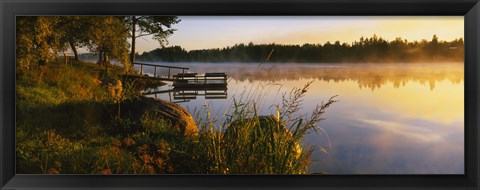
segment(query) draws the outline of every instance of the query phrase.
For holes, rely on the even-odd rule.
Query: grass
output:
[[[161,110],[148,110],[137,117],[133,117],[120,111],[125,102],[135,103],[140,95],[139,91],[149,86],[160,85],[156,82],[141,80],[126,80],[121,77],[122,69],[114,67],[107,73],[103,72],[103,68],[95,64],[81,62],[71,65],[52,63],[44,67],[28,70],[19,70],[17,74],[17,109],[16,140],[17,173],[76,174],[156,174],[173,173],[196,174],[303,174],[308,173],[307,168],[311,161],[309,156],[320,147],[301,146],[302,137],[317,129],[316,124],[330,105],[336,101],[332,98],[321,104],[307,117],[303,115],[297,116],[303,95],[308,92],[309,83],[302,88],[294,89],[283,97],[283,102],[276,106],[276,114],[268,116],[260,116],[257,112],[259,99],[250,98],[259,88],[246,93],[247,100],[233,103],[231,114],[224,114],[222,126],[216,126],[211,117],[203,118],[197,117],[198,135],[187,138],[167,120],[158,114]],[[117,81],[123,81],[120,85]]]
[[[206,118],[199,124],[201,129],[200,134],[200,138],[201,144],[206,152],[210,167],[207,173],[224,174],[305,174],[309,173],[307,169],[311,161],[311,154],[316,150],[327,151],[321,147],[309,146],[301,147],[302,140],[305,135],[318,129],[316,125],[319,121],[323,120],[322,116],[327,108],[336,101],[333,96],[325,103],[320,103],[308,118],[306,115],[298,116],[303,96],[306,94],[311,83],[307,83],[303,88],[295,88],[289,93],[283,95],[283,101],[281,105],[276,105],[277,115],[261,116],[257,113],[259,109],[258,105],[252,95],[245,101],[240,102],[234,101],[232,108],[231,114],[223,116],[223,126],[215,126],[208,114]]]

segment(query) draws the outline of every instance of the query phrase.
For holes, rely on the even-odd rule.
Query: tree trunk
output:
[[[120,119],[120,112],[121,114],[120,109],[120,102],[118,102],[117,105],[117,118]]]
[[[131,51],[130,60],[132,64],[134,63],[135,59],[135,47],[136,49],[135,45],[136,33],[136,28],[137,20],[135,16],[132,16],[132,32],[131,47]]]
[[[103,53],[103,63],[108,64],[110,64],[109,57],[107,53]]]
[[[101,51],[99,51],[99,55],[97,63],[98,64],[102,65],[103,56],[103,52]]]
[[[78,64],[79,59],[77,50],[72,40],[69,40],[69,44],[73,52],[75,57],[75,62],[76,60]]]

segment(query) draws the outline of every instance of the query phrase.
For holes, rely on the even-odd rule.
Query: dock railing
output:
[[[153,67],[154,69],[154,76],[152,77],[160,78],[162,77],[157,76],[157,68],[167,68],[168,70],[168,74],[166,78],[168,79],[172,79],[172,69],[177,69],[182,70],[181,74],[185,74],[185,71],[190,69],[186,67],[169,66],[161,65],[150,64],[144,63],[135,62],[132,64],[136,65],[140,65],[140,75],[143,75],[143,68],[144,66]]]

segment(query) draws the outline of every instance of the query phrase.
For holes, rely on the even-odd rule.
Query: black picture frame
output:
[[[479,94],[480,62],[479,58],[480,50],[480,0],[286,0],[158,0],[154,1],[146,0],[71,0],[67,1],[53,0],[0,0],[0,7],[0,50],[0,85],[0,139],[0,189],[196,189],[349,189],[353,188],[364,189],[424,189],[428,188],[439,189],[479,189],[479,126]],[[270,175],[15,175],[15,168],[15,16],[24,15],[159,15],[169,15],[438,15],[463,15],[465,19],[465,154],[465,175]]]

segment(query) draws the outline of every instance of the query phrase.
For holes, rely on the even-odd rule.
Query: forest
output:
[[[450,41],[442,41],[434,34],[431,40],[409,41],[399,37],[392,41],[388,41],[381,37],[374,35],[371,37],[361,37],[360,39],[349,44],[338,41],[321,44],[285,45],[271,43],[273,44],[254,44],[251,42],[247,44],[240,43],[230,47],[196,50],[187,51],[180,46],[176,46],[160,48],[147,52],[145,52],[138,56],[138,60],[145,61],[182,62],[262,62],[272,52],[268,62],[295,63],[383,63],[394,62],[398,63],[415,62],[463,62],[464,58],[464,42],[462,38],[457,39]]]

